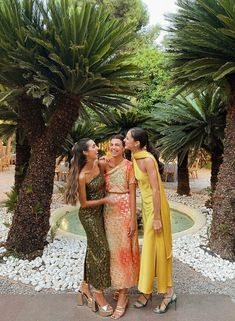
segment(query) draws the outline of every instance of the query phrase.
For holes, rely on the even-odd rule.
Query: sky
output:
[[[157,24],[163,27],[167,25],[167,21],[165,21],[164,13],[165,14],[171,12],[175,12],[177,7],[176,6],[175,2],[177,1],[175,0],[142,0],[147,6],[149,14],[149,25],[153,25]],[[161,31],[159,36],[156,41],[157,44],[161,45],[161,41],[163,40],[164,36],[166,33],[165,31]]]
[[[147,5],[150,16],[150,24],[155,24],[157,23],[163,25],[165,24],[164,13],[171,12],[175,12],[176,10],[175,0],[142,0],[144,4],[145,3]]]
[[[165,21],[164,14],[167,13],[175,12],[176,10],[175,0],[142,0],[147,6],[149,11],[150,19],[149,23],[150,25],[159,24],[162,26],[166,26],[167,22]],[[160,42],[164,35],[164,32],[162,31],[159,38],[157,42]]]

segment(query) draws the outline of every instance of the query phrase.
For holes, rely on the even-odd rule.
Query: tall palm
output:
[[[235,208],[235,173],[234,162],[235,140],[235,27],[235,8],[233,0],[197,0],[193,1],[183,0],[177,2],[179,8],[178,12],[169,18],[171,22],[170,33],[168,42],[169,50],[172,54],[172,67],[175,68],[173,74],[174,84],[180,85],[182,89],[192,90],[196,88],[205,88],[207,83],[216,82],[222,83],[231,97],[230,103],[228,104],[224,145],[224,154],[223,163],[220,169],[214,198],[213,213],[213,219],[210,237],[210,247],[225,258],[231,259],[235,259],[234,243],[235,245],[235,222],[234,218]]]
[[[202,148],[211,154],[212,165],[211,180],[211,187],[213,192],[215,189],[219,168],[222,163],[223,147],[224,131],[226,120],[226,114],[224,98],[220,88],[216,88],[212,87],[201,93],[196,91],[193,95],[185,96],[179,96],[168,104],[158,104],[157,112],[159,132],[162,137],[159,139],[160,149],[166,159],[173,159],[179,156],[179,167],[182,163],[187,165],[187,157],[190,150],[194,152],[193,159],[198,151]],[[179,171],[177,192],[180,194],[189,194],[189,177],[184,172],[181,183],[181,171]]]
[[[18,107],[19,119],[31,147],[31,154],[29,166],[20,193],[11,228],[7,240],[7,247],[20,253],[38,255],[38,251],[43,249],[49,226],[50,207],[53,185],[55,162],[58,151],[65,141],[75,121],[88,108],[101,113],[110,106],[118,108],[124,107],[130,103],[128,97],[134,93],[136,67],[124,62],[128,55],[123,54],[121,49],[133,38],[132,27],[125,26],[125,30],[121,22],[109,18],[102,5],[98,6],[89,3],[89,1],[78,2],[71,0],[50,0],[46,1],[26,0],[7,0],[0,3],[1,22],[0,27],[0,81],[14,90],[19,88]]]

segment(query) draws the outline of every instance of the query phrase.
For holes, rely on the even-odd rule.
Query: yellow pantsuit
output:
[[[133,160],[135,175],[141,192],[142,204],[143,226],[144,230],[143,243],[141,257],[140,273],[138,285],[139,291],[148,294],[152,293],[154,277],[157,277],[158,293],[167,293],[167,287],[172,287],[172,241],[170,217],[170,209],[165,195],[160,176],[157,162],[152,154],[144,150],[133,154]],[[140,170],[135,159],[147,158],[146,157],[153,159],[158,179],[158,183],[160,191],[161,213],[162,230],[160,233],[156,233],[153,229],[153,223],[154,213],[152,189],[150,183],[148,175]]]

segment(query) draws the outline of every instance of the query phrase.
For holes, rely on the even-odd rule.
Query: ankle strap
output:
[[[143,295],[146,300],[148,300],[152,297],[152,293],[148,294],[142,293],[140,294]]]

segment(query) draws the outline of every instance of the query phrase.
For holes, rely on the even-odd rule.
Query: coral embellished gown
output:
[[[106,205],[104,211],[104,218],[106,234],[110,251],[110,264],[111,286],[116,289],[129,288],[138,284],[138,280],[140,259],[139,256],[138,235],[137,230],[132,237],[128,237],[128,228],[131,218],[129,195],[129,184],[135,184],[135,179],[132,164],[129,160],[124,159],[119,165],[107,172],[105,176],[106,186],[106,195],[108,196],[112,195],[118,202],[114,205]]]

